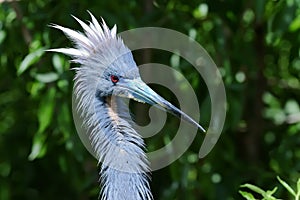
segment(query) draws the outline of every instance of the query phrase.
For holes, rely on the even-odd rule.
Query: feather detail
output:
[[[75,31],[68,28],[62,27],[63,26],[52,24],[54,25],[49,25],[52,27],[60,30],[64,32],[73,42],[81,47],[86,49],[90,49],[92,46],[92,44],[90,40],[85,36],[82,33],[78,32]]]
[[[110,30],[103,19],[101,18],[102,21],[101,26],[94,16],[89,12],[92,20],[93,21],[88,24],[74,16],[72,16],[80,25],[83,29],[85,33],[78,32],[68,28],[55,24],[50,24],[49,26],[60,30],[73,42],[75,43],[76,49],[83,53],[78,53],[74,51],[68,50],[66,48],[62,49],[53,49],[50,51],[55,51],[61,53],[74,57],[76,62],[77,59],[86,59],[93,55],[98,55],[102,53],[105,46],[110,46],[113,50],[118,49],[118,53],[124,53],[128,52],[128,48],[126,47],[121,39],[117,37],[117,28],[115,24],[111,30]]]
[[[60,48],[56,49],[53,49],[45,50],[51,52],[56,52],[65,54],[69,56],[76,57],[80,57],[84,56],[87,57],[88,55],[89,54],[85,54],[86,52],[79,51],[78,49],[70,48]]]
[[[94,145],[97,152],[101,152],[99,155],[99,159],[102,163],[100,174],[100,180],[103,186],[101,192],[101,200],[126,200],[130,199],[139,200],[153,200],[148,181],[149,177],[148,175],[149,169],[148,161],[144,152],[144,143],[140,135],[136,132],[128,121],[129,115],[128,106],[121,97],[114,97],[111,99],[101,100],[95,102],[96,108],[96,118],[98,122],[91,136]],[[99,134],[99,132],[104,133],[111,133],[109,134]],[[102,110],[106,110],[105,114],[103,114]]]

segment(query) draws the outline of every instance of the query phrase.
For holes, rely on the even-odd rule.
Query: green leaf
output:
[[[47,128],[50,123],[51,122],[54,109],[55,101],[55,95],[56,91],[55,88],[50,88],[50,89],[46,95],[46,96],[43,97],[40,104],[37,115],[38,115],[39,127],[39,128],[38,132],[42,132]]]
[[[245,199],[250,200],[255,200],[254,196],[250,193],[243,191],[240,190],[239,192]]]
[[[37,158],[40,158],[44,156],[46,152],[47,146],[46,148],[45,142],[46,138],[46,134],[42,132],[37,132],[39,133],[36,133],[33,139],[33,143],[30,155],[29,154],[28,159],[32,161],[33,160]]]
[[[19,67],[17,71],[17,74],[18,76],[25,72],[30,66],[37,62],[44,53],[44,48],[41,48],[29,54],[24,58]]]
[[[170,62],[171,66],[175,68],[176,69],[178,69],[180,64],[180,58],[179,54],[174,54],[176,53],[172,54],[171,59],[170,57]]]
[[[294,32],[300,29],[300,15],[298,15],[292,22],[289,27],[289,30],[292,32]]]
[[[272,196],[277,190],[279,188],[275,187],[274,189],[270,191],[271,190],[266,191],[264,195],[263,194],[264,198],[265,198],[269,200],[276,200],[276,198]]]
[[[300,177],[297,182],[297,193],[295,197],[295,200],[299,200],[300,198]]]
[[[208,9],[208,5],[204,3],[200,4],[193,12],[193,16],[197,19],[205,19],[207,17],[209,8]]]
[[[293,99],[289,99],[286,103],[284,109],[285,110],[287,114],[296,114],[300,112],[299,103],[298,105],[297,101]]]
[[[62,80],[58,80],[57,83],[58,88],[64,92],[65,93],[67,93],[69,88],[68,89],[69,84],[68,80],[64,79]]]
[[[40,82],[36,82],[36,81],[32,83],[30,90],[31,96],[34,97],[40,98],[40,92],[45,86],[45,84]]]
[[[277,190],[277,187],[276,187],[272,190],[265,191],[258,187],[254,185],[250,184],[243,184],[245,185],[241,185],[241,187],[244,187],[249,189],[263,196],[263,200],[276,200],[276,198],[272,196]],[[251,196],[249,195],[247,199],[252,200],[251,197],[253,197],[251,194]],[[244,195],[242,196],[246,198]],[[254,197],[253,200],[255,199]],[[246,193],[245,195],[247,195]]]
[[[61,58],[58,54],[54,54],[52,58],[52,62],[54,67],[59,74],[62,74],[64,70],[63,67],[64,62],[63,61],[62,56]]]
[[[2,30],[0,32],[0,44],[3,42],[6,37],[6,32]]]
[[[39,128],[36,134],[34,135],[32,147],[30,155],[28,157],[29,160],[33,160],[37,158],[39,158],[45,155],[47,148],[46,144],[45,143],[47,136],[45,132],[44,132],[51,122],[52,119],[55,102],[55,95],[56,91],[55,88],[50,88],[48,92],[42,99],[37,113],[39,124]]]
[[[296,196],[296,194],[294,190],[284,181],[278,176],[277,177],[278,181],[288,190],[290,194],[292,194],[295,198]]]
[[[300,197],[300,177],[297,182],[297,195],[299,195]]]
[[[35,74],[35,78],[40,82],[44,83],[48,83],[56,81],[59,77],[57,73],[53,72],[47,72],[49,73],[39,74]]]
[[[68,140],[69,139],[71,134],[69,130],[71,130],[71,127],[70,127],[72,123],[71,114],[70,116],[71,111],[70,111],[67,103],[65,102],[63,102],[59,107],[58,119],[58,123],[59,129],[62,134],[64,138],[64,140]]]
[[[244,184],[240,186],[243,187],[244,187],[249,189],[257,193],[262,195],[262,197],[265,193],[265,191],[258,187],[254,185],[250,184]]]

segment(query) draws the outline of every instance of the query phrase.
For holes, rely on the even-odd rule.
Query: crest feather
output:
[[[60,48],[56,49],[50,49],[45,51],[56,52],[61,53],[71,56],[77,57],[84,56],[89,56],[87,55],[83,55],[83,52],[79,51],[78,49],[70,48]]]
[[[101,18],[102,21],[101,26],[94,16],[88,11],[91,17],[92,21],[88,24],[84,22],[76,17],[72,15],[73,18],[80,24],[83,29],[84,33],[77,31],[55,24],[52,24],[49,26],[60,30],[74,43],[76,48],[65,48],[51,49],[47,51],[62,53],[68,55],[74,58],[78,61],[82,59],[84,60],[97,50],[102,44],[113,38],[117,39],[117,28],[115,24],[111,30],[106,24],[103,18]]]

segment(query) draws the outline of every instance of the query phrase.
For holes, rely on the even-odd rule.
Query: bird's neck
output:
[[[92,136],[93,143],[96,144],[95,149],[99,156],[99,160],[101,163],[100,178],[102,187],[101,194],[101,199],[110,200],[147,200],[152,199],[147,173],[149,172],[148,162],[144,150],[144,144],[143,140],[137,132],[135,131],[130,122],[130,116],[128,107],[122,98],[116,97],[110,97],[106,98],[97,98],[95,108],[97,115],[99,132]]]

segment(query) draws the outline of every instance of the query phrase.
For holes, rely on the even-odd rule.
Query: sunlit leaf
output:
[[[290,31],[294,32],[300,29],[300,15],[298,15],[297,18],[294,19],[290,25],[289,28]]]
[[[297,185],[297,195],[299,199],[300,197],[300,178],[298,178]]]
[[[63,73],[63,64],[64,64],[63,60],[58,54],[54,54],[52,58],[52,62],[54,67],[59,74]]]
[[[39,93],[45,86],[45,84],[40,82],[33,82],[30,86],[30,92],[32,96],[32,97],[36,97],[41,93]]]
[[[292,114],[299,113],[300,111],[299,105],[296,100],[292,99],[290,99],[286,102],[285,106],[285,110],[287,114]]]
[[[32,161],[33,160],[37,158],[43,157],[45,155],[46,151],[46,145],[45,143],[46,137],[45,133],[41,132],[37,132],[39,133],[36,133],[33,139],[33,142],[31,152],[29,156],[28,155],[28,159]]]
[[[278,176],[277,177],[278,180],[281,184],[282,185],[287,189],[289,193],[293,195],[295,198],[296,194],[295,191],[284,181]]]
[[[177,69],[179,68],[180,62],[180,56],[179,55],[174,53],[174,55],[173,53],[170,59],[171,66]]]
[[[48,83],[53,82],[57,80],[58,80],[59,77],[57,73],[53,72],[47,72],[49,73],[40,74],[36,74],[35,77],[37,80],[43,83]]]
[[[0,45],[2,43],[6,36],[6,32],[2,30],[0,32]]]
[[[264,195],[265,193],[266,192],[257,186],[250,184],[246,183],[246,184],[241,185],[241,187],[250,189],[251,190],[259,194]]]
[[[209,11],[208,5],[204,3],[200,4],[193,12],[193,16],[198,19],[202,19],[206,18],[206,17],[208,13],[208,9]]]
[[[272,196],[277,190],[279,188],[276,187],[272,190],[265,191],[267,192],[264,194],[264,197],[269,200],[276,200],[276,198]]]
[[[29,54],[24,58],[19,67],[17,71],[17,75],[20,75],[25,72],[28,68],[39,60],[44,53],[44,48],[41,48]]]
[[[245,199],[250,200],[256,200],[252,194],[247,192],[243,191],[240,190],[239,192]]]

